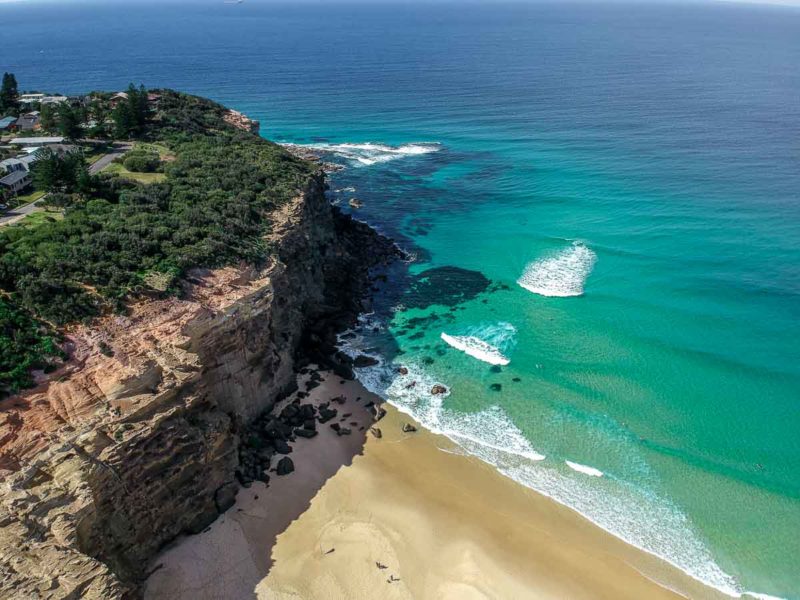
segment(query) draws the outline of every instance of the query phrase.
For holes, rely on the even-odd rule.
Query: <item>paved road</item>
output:
[[[128,143],[119,143],[114,145],[113,149],[89,166],[89,174],[95,174],[99,172],[107,166],[116,158],[128,151],[132,148],[132,144]]]
[[[36,201],[19,208],[9,210],[1,214],[0,219],[0,227],[18,222],[30,214],[42,209],[41,203],[44,197]],[[113,149],[89,166],[88,170],[90,174],[95,174],[99,172],[111,163],[114,159],[123,154],[132,148],[132,144],[126,143],[119,143],[114,145]]]

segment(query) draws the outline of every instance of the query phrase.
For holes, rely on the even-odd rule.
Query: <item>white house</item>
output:
[[[27,187],[31,183],[32,179],[30,173],[26,171],[14,171],[0,179],[0,186],[14,192],[12,193],[17,193]]]

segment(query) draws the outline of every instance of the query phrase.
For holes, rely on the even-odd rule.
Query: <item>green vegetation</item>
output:
[[[272,211],[293,197],[307,183],[311,170],[308,164],[290,156],[284,149],[253,134],[235,129],[223,121],[224,108],[210,101],[169,91],[161,91],[159,110],[146,121],[138,135],[141,141],[160,146],[157,152],[174,158],[162,166],[164,173],[137,173],[165,178],[161,182],[145,185],[105,173],[95,176],[60,176],[63,165],[52,162],[38,177],[58,191],[51,195],[65,207],[62,220],[41,220],[31,227],[7,227],[0,230],[0,290],[10,311],[57,325],[86,320],[109,310],[123,311],[129,301],[142,294],[177,293],[179,279],[193,266],[215,267],[243,260],[258,264],[270,255],[265,239]],[[29,344],[40,361],[50,353],[46,334],[40,333],[42,344]],[[0,334],[6,348],[15,334],[13,327]],[[11,386],[11,377],[0,374],[0,386]],[[142,147],[142,154],[155,154]]]
[[[16,116],[19,112],[18,89],[18,85],[14,74],[6,72],[4,73],[0,87],[0,118],[8,114]]]
[[[125,139],[137,136],[145,129],[150,113],[147,91],[142,85],[138,90],[131,84],[126,92],[127,96],[124,100],[119,102],[112,112],[112,117],[114,124],[114,134],[117,139]]]
[[[123,165],[128,171],[140,173],[153,173],[157,171],[161,165],[159,154],[155,152],[150,152],[137,148],[126,155],[123,161]]]
[[[17,195],[15,199],[15,207],[20,207],[40,199],[46,193],[42,191],[33,191],[29,193]]]
[[[33,382],[31,375],[33,369],[51,370],[55,365],[51,358],[63,356],[56,342],[56,338],[46,325],[38,321],[28,312],[16,306],[4,298],[0,296],[0,397],[30,386]]]
[[[48,148],[43,148],[36,153],[38,158],[32,169],[34,184],[37,190],[51,192],[73,193],[78,191],[85,192],[91,188],[91,183],[86,162],[81,152],[71,152],[61,155]]]
[[[117,175],[122,178],[145,184],[150,184],[166,181],[166,175],[161,172],[153,172],[149,173],[143,172],[136,172],[128,170],[122,163],[112,163],[103,169],[103,173]]]

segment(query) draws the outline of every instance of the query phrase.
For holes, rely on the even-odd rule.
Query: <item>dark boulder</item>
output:
[[[294,471],[294,465],[292,460],[288,457],[283,457],[277,464],[276,473],[280,476],[288,475]]]
[[[337,416],[338,412],[336,409],[332,409],[325,407],[321,406],[319,410],[319,417],[318,419],[320,423],[325,423]]]
[[[316,436],[318,432],[316,430],[312,430],[303,428],[296,428],[295,431],[295,435],[299,437],[310,439]]]
[[[404,423],[402,429],[403,433],[412,433],[417,431],[417,428],[413,425],[409,423]]]
[[[443,385],[439,384],[435,384],[431,389],[431,394],[435,395],[444,394],[448,392],[448,389]]]
[[[502,390],[502,385],[498,383],[495,383],[490,385],[490,388],[492,391],[499,392]]]
[[[276,452],[280,454],[288,454],[292,452],[292,448],[283,440],[275,440],[274,444]]]
[[[353,362],[353,367],[358,368],[364,368],[372,366],[377,365],[379,361],[373,357],[366,355],[361,354],[356,357]]]

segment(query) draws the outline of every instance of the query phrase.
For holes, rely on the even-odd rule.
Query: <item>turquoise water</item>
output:
[[[800,194],[800,9],[707,4],[355,5],[288,6],[250,2],[238,6],[207,4],[1,5],[0,12],[22,25],[0,33],[1,68],[15,71],[22,86],[68,92],[124,87],[130,80],[175,87],[213,97],[260,119],[266,137],[315,146],[346,169],[331,177],[331,199],[344,205],[354,196],[365,204],[356,214],[395,237],[416,259],[391,287],[349,347],[381,355],[386,364],[360,374],[402,408],[517,480],[567,503],[610,531],[670,561],[699,579],[735,595],[748,591],[800,599]],[[430,395],[433,383],[445,384],[448,395]],[[444,332],[471,355],[441,340]]]

